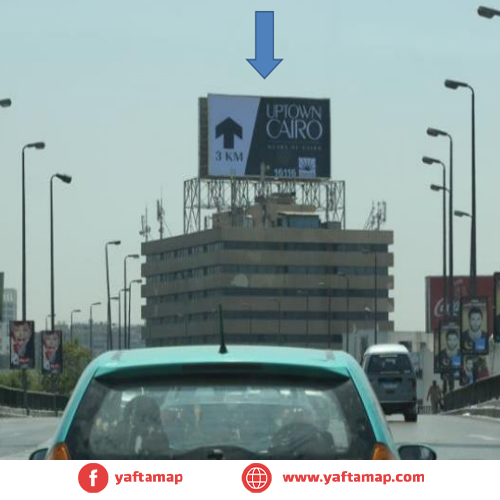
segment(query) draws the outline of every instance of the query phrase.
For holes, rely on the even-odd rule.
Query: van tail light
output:
[[[68,450],[66,445],[63,443],[58,443],[51,449],[46,458],[46,460],[71,460],[71,458]]]
[[[395,459],[393,455],[387,446],[383,444],[377,443],[374,447],[372,456],[372,460],[393,460]]]

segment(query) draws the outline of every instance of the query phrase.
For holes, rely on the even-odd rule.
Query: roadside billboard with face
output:
[[[461,347],[463,355],[470,354],[488,354],[489,350],[488,301],[487,296],[473,299],[469,298],[463,298],[461,304]]]
[[[10,324],[10,369],[30,369],[34,368],[34,321],[12,321]]]
[[[42,351],[42,373],[49,374],[60,374],[62,371],[62,331],[44,331],[41,333]]]

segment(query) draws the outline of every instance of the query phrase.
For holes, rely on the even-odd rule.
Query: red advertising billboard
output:
[[[439,322],[442,317],[444,312],[443,293],[443,280],[442,276],[426,277],[426,332],[433,332],[438,331],[439,327]],[[477,276],[477,297],[488,297],[488,314],[487,323],[490,330],[492,325],[494,297],[493,296],[493,276]],[[458,319],[460,316],[460,305],[461,299],[471,296],[468,276],[454,276],[454,299],[453,310]]]

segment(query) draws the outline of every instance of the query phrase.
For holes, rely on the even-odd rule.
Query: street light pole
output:
[[[107,349],[110,350],[113,348],[112,336],[111,323],[111,305],[110,286],[109,271],[109,267],[108,246],[112,245],[116,246],[121,244],[121,241],[115,240],[106,243],[105,247],[106,267],[107,289]]]
[[[281,303],[280,299],[277,298],[273,299],[277,302],[278,308],[278,340],[279,344],[282,344],[281,331]]]
[[[441,191],[443,192],[443,257],[446,261],[446,246],[445,242],[446,236],[446,206],[445,197],[447,192],[450,196],[450,190],[444,184],[440,186],[433,184],[430,186],[431,190],[438,192]],[[443,292],[444,314],[445,318],[448,310],[447,303],[448,298],[447,293],[446,285],[447,281],[445,273],[446,269],[445,264],[443,264]]]
[[[22,267],[23,265],[22,274],[23,285],[22,300],[22,305],[23,321],[26,321],[26,193],[24,152],[29,148],[41,149],[45,148],[45,143],[41,142],[34,142],[27,144],[23,147],[21,156],[22,164]],[[28,405],[28,378],[26,374],[27,368],[23,367],[21,372],[23,391],[23,401],[26,412],[29,416],[30,411]],[[10,99],[6,99],[4,102],[4,107],[10,105]]]
[[[306,297],[306,347],[308,347],[309,343],[309,291],[307,290],[299,290],[298,293]]]
[[[54,331],[55,305],[55,283],[54,256],[54,227],[53,204],[53,182],[54,178],[57,178],[66,184],[70,184],[72,180],[72,177],[64,174],[55,174],[50,177],[50,248],[51,270],[51,330]]]
[[[444,316],[446,316],[448,311],[447,303],[448,299],[447,286],[448,283],[447,278],[447,251],[446,232],[447,234],[446,225],[446,192],[448,191],[446,188],[446,169],[445,164],[441,161],[434,158],[426,157],[422,158],[423,163],[430,165],[437,164],[442,166],[443,172],[443,190],[443,237],[443,274],[442,278],[443,282],[443,294]],[[434,189],[431,185],[431,189],[436,190],[442,190],[437,186],[433,185]]]
[[[130,347],[127,343],[127,333],[126,335],[127,329],[127,296],[125,292],[124,303],[124,345],[124,349],[130,349]],[[124,289],[128,288],[127,287],[127,259],[139,259],[139,254],[128,254],[124,259]]]
[[[471,160],[472,180],[471,184],[472,196],[472,209],[471,240],[471,260],[470,271],[471,293],[473,297],[477,297],[477,264],[476,223],[476,159],[475,126],[475,92],[472,86],[466,83],[453,80],[445,80],[445,87],[455,90],[459,88],[468,88],[471,92]]]
[[[119,291],[117,296],[111,297],[112,302],[113,300],[118,302],[118,337],[120,336],[121,330],[121,292]]]
[[[485,18],[490,19],[491,19],[496,16],[500,17],[500,11],[495,9],[483,6],[480,6],[477,11],[478,15]]]
[[[475,145],[476,147],[475,138],[475,91],[470,86],[472,99],[471,106],[471,118],[472,124],[471,128],[472,134],[472,218],[471,241],[472,248],[471,249],[471,266],[473,279],[472,288],[472,293],[473,297],[477,297],[477,250],[476,227],[476,162]]]
[[[375,322],[375,345],[379,344],[378,343],[378,260],[377,251],[373,252],[374,256],[374,260],[375,282],[375,316],[374,314]]]
[[[93,307],[100,305],[101,305],[101,302],[95,302],[90,305],[90,309],[89,330],[89,347],[91,355],[91,359],[92,359],[93,353],[93,317],[92,313]]]
[[[140,279],[135,279],[130,282],[128,287],[129,293],[129,301],[128,316],[129,314],[128,321],[128,336],[127,343],[129,350],[131,347],[131,310],[132,288],[132,284],[142,284],[142,280]]]
[[[453,140],[450,134],[441,130],[433,128],[427,128],[427,135],[434,137],[441,136],[449,138],[449,205],[448,209],[449,215],[449,232],[448,236],[449,242],[449,252],[448,287],[448,302],[449,314],[451,317],[455,317],[454,297],[454,236],[453,232],[454,224],[453,211],[454,213],[453,200]]]
[[[70,340],[72,343],[73,339],[73,315],[76,313],[81,313],[81,311],[80,309],[76,309],[71,311],[70,331]]]
[[[252,339],[252,308],[251,304],[247,303],[243,303],[242,305],[248,309],[249,319],[249,337],[250,335],[249,341],[253,340]]]
[[[471,219],[471,226],[472,224],[473,219],[472,215],[464,211],[456,210],[455,209],[454,215],[459,218],[464,218],[466,217]]]
[[[127,332],[126,321],[126,308],[124,308],[123,325],[123,348],[126,349]],[[122,348],[122,329],[119,325],[118,342],[118,347],[120,351]],[[120,290],[119,294],[123,293],[125,302],[127,297],[128,289],[124,288]],[[121,317],[121,309],[119,313]],[[119,324],[120,326],[120,322],[119,320]]]
[[[48,331],[49,329],[47,321],[51,316],[51,314],[50,314],[46,316],[45,321],[45,330]]]
[[[348,276],[346,274],[345,279],[346,277],[347,287],[347,292],[346,303],[347,307],[346,324],[346,349],[348,354],[349,352],[349,326],[350,314],[350,280]]]
[[[472,218],[471,214],[468,213],[463,211],[455,210],[454,214],[455,216],[460,218],[465,217]]]
[[[374,345],[378,345],[378,255],[376,250],[370,252],[370,249],[364,249],[362,253],[368,254],[372,253],[374,257],[374,291],[375,295],[374,300],[374,330],[375,328],[374,335]]]
[[[347,310],[346,319],[346,351],[349,355],[349,331],[350,301],[350,279],[348,275],[342,272],[341,272],[337,274],[340,274],[338,275],[344,277],[346,281],[346,312]]]
[[[25,321],[27,316],[26,309],[26,294],[27,284],[26,273],[26,218],[25,195],[25,150],[33,148],[40,150],[45,148],[45,143],[41,142],[37,142],[33,143],[29,143],[22,148],[22,320]]]
[[[331,289],[330,287],[326,287],[325,291],[328,302],[328,307],[327,328],[327,346],[330,350],[331,346]],[[326,286],[325,282],[322,281],[317,284],[320,286]]]
[[[64,174],[55,174],[50,177],[50,254],[51,276],[51,331],[55,331],[55,278],[54,255],[54,229],[53,186],[53,181],[55,177],[67,184],[71,183],[72,177]],[[54,374],[51,378],[52,390],[55,395],[56,393],[56,377]],[[55,396],[54,401],[54,408],[57,416],[57,402]]]
[[[367,315],[367,319],[368,318],[368,314],[372,315],[374,314],[372,309],[370,308],[371,307],[365,306],[364,311]],[[361,348],[360,350],[361,359],[363,357],[363,353],[361,353]],[[361,345],[359,346],[361,347]]]

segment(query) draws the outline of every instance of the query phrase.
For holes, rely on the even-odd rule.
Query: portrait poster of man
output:
[[[494,276],[494,337],[495,343],[500,343],[500,273],[495,273]]]
[[[464,355],[463,363],[461,372],[461,376],[460,385],[462,386],[469,385],[475,382],[476,378],[475,369],[476,360],[476,356]]]
[[[440,335],[440,342],[439,361],[441,372],[455,372],[461,368],[460,334],[460,329],[458,324],[453,322],[448,323],[441,324]]]
[[[482,379],[489,377],[490,375],[486,360],[486,356],[482,356],[464,355],[463,359],[463,363],[461,373],[461,385],[468,385]]]
[[[10,324],[10,369],[30,369],[34,368],[34,321],[12,321]]]
[[[41,351],[42,353],[42,373],[47,374],[60,374],[62,371],[62,331],[43,331],[41,335],[42,347]]]
[[[488,354],[489,350],[488,317],[487,313],[488,309],[488,299],[484,297],[476,299],[462,299],[461,304],[461,348],[463,354],[478,354],[483,355]]]
[[[476,380],[480,380],[485,378],[489,378],[490,374],[487,363],[487,356],[478,356],[475,364],[476,376]]]

